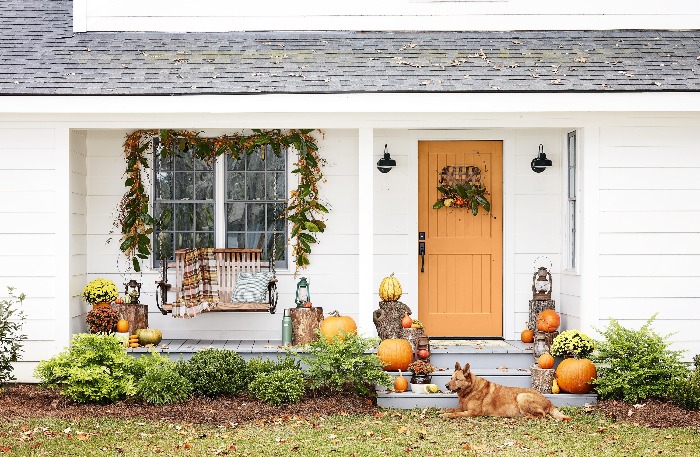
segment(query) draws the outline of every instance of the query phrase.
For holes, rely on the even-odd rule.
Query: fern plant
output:
[[[310,355],[298,353],[297,356],[307,368],[306,373],[310,388],[320,393],[335,393],[350,392],[362,395],[369,395],[374,393],[374,385],[380,385],[388,387],[393,384],[393,378],[383,370],[383,364],[377,355],[367,351],[377,346],[379,340],[375,338],[367,338],[353,334],[346,334],[344,339],[334,338],[328,341],[323,336],[318,338],[309,345],[310,349]]]

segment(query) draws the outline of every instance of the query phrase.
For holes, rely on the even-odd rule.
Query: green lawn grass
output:
[[[248,456],[432,456],[467,455],[490,456],[640,456],[653,455],[696,456],[700,454],[700,433],[694,428],[649,429],[629,423],[614,423],[598,414],[571,408],[563,408],[573,419],[570,423],[550,420],[523,420],[484,418],[446,420],[439,418],[437,410],[382,410],[374,416],[282,417],[274,421],[237,425],[218,426],[152,422],[141,417],[130,420],[94,419],[77,421],[49,419],[0,422],[0,455],[25,456],[89,456],[93,455],[132,456],[202,456],[219,455]]]

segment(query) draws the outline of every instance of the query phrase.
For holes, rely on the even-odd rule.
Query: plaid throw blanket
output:
[[[173,307],[172,316],[176,318],[190,318],[214,307],[219,303],[219,287],[214,248],[199,248],[185,252],[183,277],[178,300]]]

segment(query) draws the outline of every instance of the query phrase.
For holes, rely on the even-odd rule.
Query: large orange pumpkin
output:
[[[386,277],[381,281],[379,289],[379,294],[382,301],[395,301],[399,300],[402,294],[402,288],[397,278],[395,278],[393,272],[390,276]]]
[[[553,367],[554,365],[554,359],[552,355],[548,353],[543,353],[538,359],[538,364],[539,368],[545,369],[549,369]]]
[[[394,371],[398,370],[405,371],[413,360],[413,348],[410,342],[405,339],[385,339],[380,344],[377,351],[377,355],[384,364],[384,370],[389,371]]]
[[[116,331],[121,333],[125,333],[129,331],[129,325],[127,320],[121,319],[117,322],[116,329]]]
[[[582,359],[566,358],[558,366],[556,370],[556,376],[559,387],[564,391],[576,394],[583,394],[588,393],[594,388],[589,382],[597,377],[597,373],[594,365],[589,359]]]
[[[559,314],[555,311],[550,309],[546,309],[539,314],[537,318],[537,327],[539,331],[546,332],[555,332],[559,326],[561,321]]]
[[[334,311],[321,322],[320,329],[321,335],[329,342],[336,336],[342,340],[345,334],[357,334],[357,326],[354,320],[348,316],[342,316],[336,311]]]

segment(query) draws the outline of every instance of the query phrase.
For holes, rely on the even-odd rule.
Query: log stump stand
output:
[[[411,314],[410,307],[399,301],[392,301],[390,302],[379,302],[379,309],[373,312],[373,321],[376,327],[378,336],[381,340],[388,339],[394,339],[403,338],[403,333],[404,329],[401,324],[401,320],[405,314]]]
[[[114,308],[118,315],[119,319],[126,319],[129,325],[129,333],[134,334],[137,329],[144,329],[148,328],[148,305],[144,304],[115,304]]]
[[[529,300],[529,312],[528,329],[533,331],[537,331],[537,318],[540,313],[546,309],[555,309],[555,300]]]
[[[555,369],[545,369],[539,368],[535,363],[531,367],[531,385],[533,389],[543,394],[552,394],[552,386],[555,375]]]
[[[319,307],[314,307],[310,308],[291,308],[290,313],[292,324],[292,332],[293,336],[292,345],[303,345],[308,344],[317,339],[317,331],[320,327],[321,322],[324,318],[323,313],[323,308]]]

